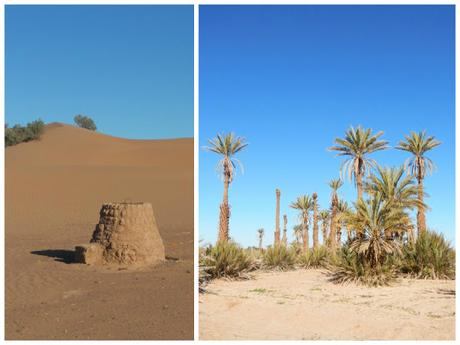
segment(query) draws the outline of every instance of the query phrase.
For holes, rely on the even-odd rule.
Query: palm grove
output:
[[[238,275],[242,272],[258,267],[273,268],[288,268],[298,265],[306,267],[326,267],[331,271],[331,279],[339,282],[354,281],[375,285],[386,284],[399,273],[425,278],[453,278],[455,273],[454,260],[454,251],[441,235],[427,230],[425,213],[428,208],[425,199],[424,180],[434,169],[434,163],[427,157],[427,153],[442,143],[424,132],[412,132],[397,144],[395,149],[408,153],[406,161],[399,167],[382,167],[371,156],[376,152],[390,149],[389,143],[382,138],[383,131],[375,133],[360,126],[356,128],[350,127],[343,138],[336,138],[329,150],[344,158],[340,170],[340,177],[331,180],[329,184],[331,195],[327,208],[319,209],[318,193],[300,195],[289,206],[298,211],[300,225],[294,226],[295,241],[291,245],[287,245],[286,232],[287,218],[284,214],[283,239],[280,233],[280,189],[275,190],[276,200],[275,231],[273,245],[264,250],[262,244],[265,231],[258,228],[259,248],[256,252],[242,249],[230,239],[229,228],[230,210],[228,192],[239,162],[234,156],[248,146],[245,140],[233,134],[219,135],[210,140],[206,149],[222,156],[218,164],[224,184],[223,198],[220,208],[218,240],[215,246],[203,251],[200,261],[204,274],[208,276]],[[351,206],[339,197],[339,191],[345,179],[353,181],[357,191],[356,200]],[[310,229],[312,229],[312,245],[310,245]],[[322,243],[319,242],[319,230],[322,234]],[[416,211],[415,222],[411,216]]]

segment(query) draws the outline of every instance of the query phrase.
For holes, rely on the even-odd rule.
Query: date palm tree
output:
[[[244,149],[248,144],[246,143],[244,138],[235,136],[232,132],[228,134],[218,134],[215,138],[208,140],[209,146],[205,147],[206,150],[216,153],[222,156],[221,160],[218,162],[217,167],[222,177],[224,184],[223,200],[220,206],[219,231],[218,236],[218,241],[228,242],[229,238],[229,227],[230,209],[228,201],[228,192],[230,183],[232,182],[236,172],[237,164],[242,165],[234,156],[237,153]]]
[[[299,217],[302,223],[302,227],[303,251],[307,252],[309,248],[309,231],[308,226],[309,228],[309,213],[313,207],[313,202],[312,198],[308,195],[299,196],[293,203],[291,203],[290,207],[299,211],[300,211]]]
[[[412,131],[410,135],[406,135],[404,141],[400,141],[396,148],[400,150],[406,151],[414,155],[406,160],[404,165],[409,174],[410,174],[416,178],[418,185],[418,198],[419,202],[417,214],[417,224],[418,236],[419,236],[426,231],[426,223],[424,201],[424,188],[423,184],[425,176],[431,173],[435,168],[434,164],[426,155],[427,152],[440,145],[442,142],[437,141],[434,136],[427,136],[425,131],[417,133]]]
[[[343,185],[342,179],[334,179],[329,182],[329,186],[332,190],[331,195],[331,204],[330,221],[329,242],[330,246],[334,251],[336,248],[336,241],[337,233],[336,229],[337,223],[337,217],[338,197],[337,192],[339,188]]]
[[[364,129],[359,126],[356,128],[350,127],[345,134],[345,138],[336,138],[335,141],[336,146],[329,147],[329,150],[338,152],[336,156],[344,156],[348,158],[341,164],[341,170],[342,178],[347,175],[350,180],[354,180],[357,188],[358,200],[362,199],[363,187],[363,179],[371,167],[375,166],[376,162],[368,156],[372,153],[389,148],[387,147],[388,141],[378,139],[383,135],[383,131],[380,131],[375,134],[372,134],[372,128]]]
[[[265,229],[261,228],[257,230],[258,234],[259,242],[259,250],[262,250],[263,244],[264,230]]]
[[[299,244],[302,237],[303,231],[303,227],[300,223],[299,225],[295,225],[293,228],[293,231],[296,243]]]
[[[385,201],[381,195],[374,195],[369,201],[359,200],[355,203],[356,211],[349,214],[347,221],[354,228],[364,235],[355,238],[350,245],[350,250],[356,252],[361,260],[373,270],[378,270],[381,266],[388,255],[399,251],[399,244],[390,237],[386,235],[390,233],[403,232],[410,224],[410,218],[408,214],[400,208],[393,205]]]
[[[367,183],[366,184],[366,189],[369,194],[381,194],[384,199],[388,202],[394,203],[396,206],[411,209],[411,210],[419,207],[428,208],[425,204],[419,200],[418,193],[418,189],[412,175],[404,175],[404,168],[402,167],[385,168],[377,166],[375,174],[371,174]]]
[[[348,236],[349,239],[351,236],[349,228],[347,225],[347,219],[351,211],[351,209],[346,201],[340,199],[337,204],[337,221],[336,225],[337,229],[337,243],[340,247],[342,235],[342,229],[347,227]]]
[[[323,241],[323,245],[327,245],[328,243],[328,229],[330,213],[328,210],[321,210],[319,213],[319,218],[321,222],[322,228]]]

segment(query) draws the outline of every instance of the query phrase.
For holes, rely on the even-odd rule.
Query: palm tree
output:
[[[316,192],[315,191],[312,195],[313,203],[313,248],[317,248],[318,246],[318,208],[317,197],[318,197]]]
[[[337,228],[337,244],[340,246],[342,235],[342,228],[346,227],[347,228],[348,236],[348,240],[351,236],[351,232],[350,234],[351,229],[347,226],[347,218],[351,210],[347,202],[341,199],[340,199],[337,204],[337,220],[336,224]]]
[[[368,194],[373,195],[380,194],[385,201],[395,204],[396,207],[400,207],[412,209],[420,206],[423,207],[427,207],[422,203],[421,205],[418,196],[418,191],[415,185],[413,177],[409,175],[404,176],[404,167],[394,168],[385,168],[378,166],[376,168],[376,174],[371,174],[365,187]]]
[[[364,201],[361,199],[355,203],[356,212],[350,212],[347,221],[354,228],[359,230],[363,235],[354,239],[350,246],[350,250],[356,252],[361,259],[373,270],[378,270],[383,263],[387,255],[399,251],[399,247],[398,242],[394,241],[392,237],[387,236],[388,233],[402,232],[410,225],[410,220],[409,215],[400,208],[393,205],[385,201],[381,195],[374,195],[370,200]]]
[[[262,250],[263,238],[264,234],[264,230],[265,229],[261,228],[257,230],[258,234],[259,242],[259,250]]]
[[[339,188],[343,185],[342,179],[334,179],[329,182],[330,189],[332,189],[331,196],[331,206],[330,221],[330,225],[329,242],[330,246],[334,251],[336,248],[336,235],[337,237],[336,228],[336,224],[337,220],[336,219],[337,215],[338,197],[337,192]]]
[[[409,174],[410,174],[416,178],[418,185],[418,196],[419,202],[417,214],[417,224],[418,236],[426,230],[425,207],[423,205],[424,192],[423,181],[426,175],[431,173],[435,167],[433,162],[427,157],[425,155],[428,151],[442,144],[433,137],[435,136],[427,136],[425,131],[417,133],[412,131],[410,134],[405,136],[405,141],[400,141],[396,148],[413,154],[413,156],[407,159],[404,165]]]
[[[282,241],[283,245],[287,246],[287,225],[288,219],[287,221],[287,216],[285,213],[283,216],[283,234]]]
[[[229,239],[229,227],[230,209],[228,201],[228,191],[230,183],[232,182],[237,168],[237,163],[240,164],[238,160],[233,156],[237,153],[244,149],[249,144],[245,143],[245,138],[235,136],[232,132],[228,134],[218,134],[215,138],[208,140],[210,146],[204,148],[205,149],[223,156],[221,160],[219,161],[217,166],[222,176],[224,184],[223,201],[220,207],[220,217],[219,226],[218,241],[222,241],[227,242]]]
[[[290,206],[292,208],[300,211],[299,219],[300,217],[302,224],[302,230],[303,248],[304,252],[307,252],[309,248],[309,236],[308,232],[309,220],[309,213],[313,207],[313,203],[312,198],[308,195],[299,196]]]
[[[372,129],[364,129],[359,126],[355,129],[352,127],[346,131],[344,139],[340,138],[334,139],[337,146],[333,146],[328,149],[332,151],[338,151],[338,156],[344,156],[348,157],[342,164],[341,168],[342,178],[345,174],[350,180],[354,179],[357,187],[358,199],[362,199],[363,187],[363,179],[371,167],[375,166],[376,162],[372,159],[367,157],[368,155],[377,151],[383,150],[388,148],[388,142],[383,140],[378,140],[383,134],[383,130],[373,135],[372,134]]]
[[[327,235],[328,225],[330,214],[331,213],[327,210],[321,210],[319,213],[319,219],[321,220],[322,226],[323,244],[323,245],[327,245]]]
[[[298,244],[300,243],[300,239],[302,236],[303,230],[303,226],[301,225],[295,225],[293,228],[294,237],[295,237],[297,245]]]
[[[275,246],[279,246],[280,242],[280,195],[281,193],[279,189],[276,189],[275,194],[276,192],[276,220],[275,229],[274,244]]]

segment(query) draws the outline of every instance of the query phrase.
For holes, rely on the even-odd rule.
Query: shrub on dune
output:
[[[97,129],[95,122],[90,117],[82,115],[77,115],[74,117],[74,121],[75,123],[78,127],[94,131],[98,130]]]
[[[442,234],[430,231],[425,231],[420,234],[415,243],[409,244],[403,248],[400,271],[415,277],[425,279],[455,279],[455,251],[445,239]]]
[[[296,261],[296,251],[283,245],[278,246],[270,247],[265,251],[263,258],[263,266],[270,269],[274,269],[274,268],[282,270],[290,269],[295,265]]]
[[[44,129],[44,122],[40,119],[29,123],[25,127],[17,124],[11,128],[5,125],[5,145],[6,147],[15,145],[21,143],[39,139],[43,133]]]

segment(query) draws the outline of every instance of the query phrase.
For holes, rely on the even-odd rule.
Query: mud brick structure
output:
[[[75,248],[75,261],[92,265],[103,264],[136,265],[147,265],[165,260],[164,246],[160,236],[151,204],[142,202],[136,203],[122,203],[107,203],[103,205],[100,211],[100,219],[93,233],[90,244],[77,246]]]

